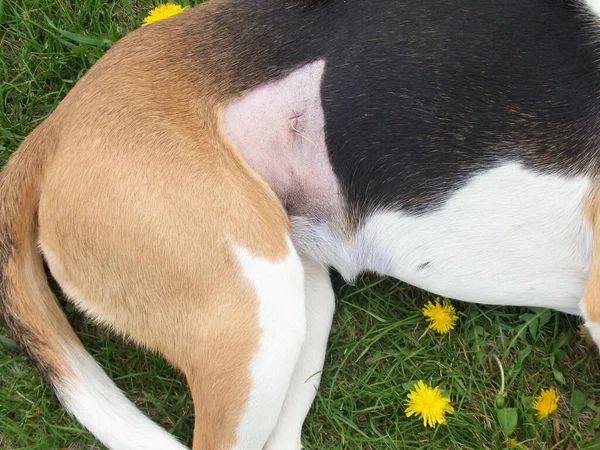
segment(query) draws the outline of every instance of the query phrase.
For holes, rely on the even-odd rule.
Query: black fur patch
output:
[[[301,7],[308,8],[313,8],[318,7],[327,6],[335,2],[335,0],[299,0],[299,4]]]
[[[513,160],[538,171],[568,174],[594,170],[597,166],[600,131],[597,118],[600,80],[598,74],[599,22],[585,11],[581,0],[507,0],[503,2],[387,0],[366,3],[362,0],[259,0],[227,3],[211,18],[210,28],[219,40],[201,43],[203,32],[198,30],[197,62],[206,66],[206,46],[216,46],[231,56],[232,87],[241,91],[284,75],[300,65],[322,58],[327,60],[321,94],[326,122],[326,139],[331,161],[352,209],[360,214],[382,207],[393,207],[417,214],[435,208],[476,173]],[[323,6],[306,8],[297,5]]]
[[[499,2],[451,1],[380,1],[370,3],[366,11],[364,3],[348,0],[339,34],[345,37],[331,44],[323,87],[323,106],[325,111],[327,143],[334,169],[341,181],[351,204],[357,204],[362,211],[391,206],[415,213],[436,207],[469,178],[478,172],[509,161],[516,161],[539,171],[569,173],[591,170],[597,165],[599,84],[596,37],[589,22],[574,3],[561,0],[515,0]]]

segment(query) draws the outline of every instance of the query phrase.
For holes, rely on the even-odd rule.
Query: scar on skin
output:
[[[293,109],[292,108],[293,115],[294,116],[290,118],[290,125],[291,129],[294,133],[298,135],[313,145],[316,143],[311,140],[298,129],[298,124],[299,120],[303,115],[303,113],[298,113]]]

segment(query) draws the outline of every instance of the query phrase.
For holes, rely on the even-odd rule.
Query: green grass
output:
[[[356,286],[345,286],[335,276],[338,301],[322,386],[305,427],[304,441],[310,449],[496,449],[505,447],[507,422],[499,418],[516,412],[517,422],[513,434],[525,449],[600,449],[600,440],[594,440],[600,426],[600,358],[578,333],[579,320],[545,310],[487,307],[456,302],[460,320],[456,329],[447,335],[425,334],[426,325],[419,310],[430,295],[393,280],[365,275]],[[31,129],[47,116],[76,81],[116,39],[139,25],[151,1],[140,0],[103,1],[99,0],[0,0],[0,160],[4,161]],[[0,449],[87,449],[102,448],[89,433],[67,416],[52,393],[24,357],[5,340],[0,343]],[[183,378],[160,358],[125,343],[89,323],[67,305],[68,315],[87,348],[131,399],[153,419],[190,444],[194,411]],[[448,420],[448,425],[428,430],[415,418],[405,418],[403,404],[411,384],[420,379],[438,386],[451,397],[455,412]],[[533,396],[547,386],[554,386],[561,395],[560,407],[550,420],[536,420],[530,407]],[[0,336],[9,337],[6,327],[0,322]],[[501,367],[506,382],[502,393]]]

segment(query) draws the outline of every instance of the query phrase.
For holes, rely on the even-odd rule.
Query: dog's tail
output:
[[[110,449],[185,449],[173,437],[145,416],[129,401],[85,350],[68,322],[48,284],[38,246],[38,233],[37,212],[45,166],[58,145],[58,136],[48,119],[28,136],[0,173],[0,312],[24,351],[37,368],[44,379],[55,391],[62,405]]]

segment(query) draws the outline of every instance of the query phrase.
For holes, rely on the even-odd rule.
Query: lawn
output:
[[[353,286],[344,285],[334,273],[338,302],[321,389],[306,424],[303,438],[307,449],[506,449],[510,437],[516,449],[600,449],[600,439],[595,439],[600,427],[600,357],[579,330],[580,320],[543,309],[497,308],[454,302],[459,318],[456,328],[443,336],[428,329],[420,308],[434,296],[394,280],[366,275]],[[78,79],[116,39],[138,26],[153,2],[145,0],[0,0],[0,161],[5,161],[26,134],[48,115]],[[93,437],[67,415],[38,374],[9,340],[8,330],[0,320],[0,449],[88,449],[103,448]],[[158,356],[138,349],[90,323],[66,304],[68,317],[87,348],[122,389],[149,416],[189,444],[192,436],[193,408],[183,378]],[[426,429],[418,419],[405,417],[404,402],[413,384],[422,379],[450,397],[455,413],[448,416],[447,425]],[[532,408],[533,397],[547,387],[554,387],[561,396],[557,410],[547,419],[537,419]]]

